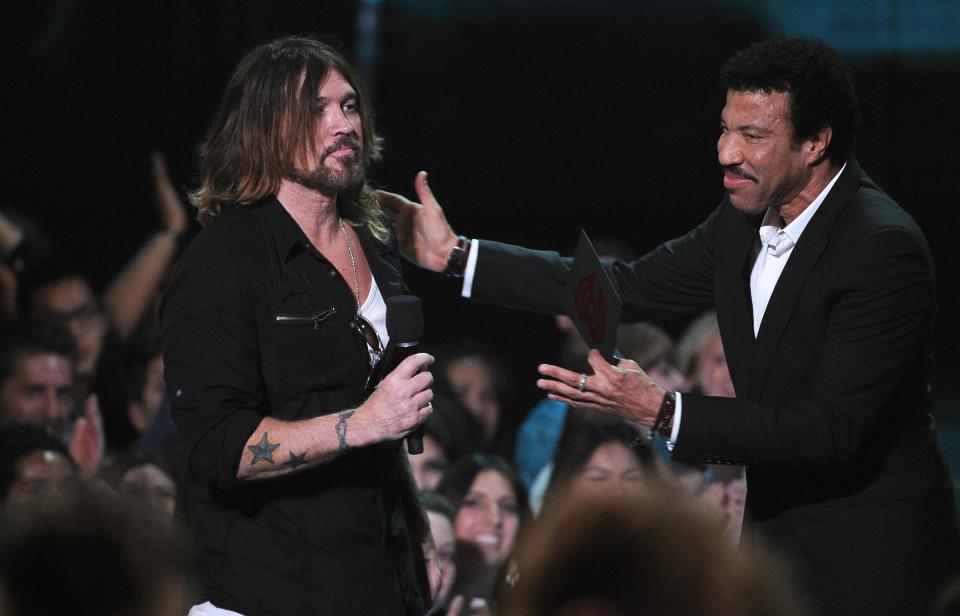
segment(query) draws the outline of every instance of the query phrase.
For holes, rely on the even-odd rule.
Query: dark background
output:
[[[414,172],[425,168],[454,228],[466,234],[570,252],[582,226],[594,237],[618,237],[643,252],[699,223],[722,196],[715,144],[723,94],[715,78],[722,61],[734,51],[772,34],[794,34],[781,23],[802,24],[801,34],[819,36],[842,51],[853,67],[864,116],[856,156],[874,179],[917,219],[931,243],[938,271],[940,307],[934,387],[940,423],[955,426],[960,388],[960,328],[955,239],[960,231],[957,142],[960,137],[960,55],[945,34],[960,28],[960,12],[939,3],[877,2],[883,13],[871,13],[871,3],[857,3],[860,13],[819,1],[798,21],[795,7],[778,16],[766,2],[540,2],[454,2],[399,0],[390,2],[188,1],[123,3],[64,1],[23,3],[2,20],[2,206],[13,206],[32,216],[103,286],[157,226],[147,157],[153,149],[166,153],[176,184],[185,191],[195,185],[197,149],[233,65],[253,46],[285,34],[332,34],[360,67],[373,92],[378,126],[387,141],[385,161],[371,174],[378,185],[411,195]],[[409,284],[424,298],[428,337],[435,346],[469,337],[498,351],[517,391],[508,407],[516,420],[539,396],[532,386],[537,362],[557,359],[560,339],[548,317],[473,305],[458,299],[455,287],[409,268]],[[665,323],[668,330],[678,334],[684,323]]]

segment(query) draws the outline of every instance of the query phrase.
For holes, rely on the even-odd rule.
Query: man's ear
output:
[[[806,159],[807,164],[812,165],[816,164],[826,158],[827,154],[827,150],[832,140],[832,127],[826,126],[804,141],[802,146]]]

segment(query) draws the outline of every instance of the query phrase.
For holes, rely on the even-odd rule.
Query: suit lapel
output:
[[[755,347],[752,325],[752,306],[749,287],[750,269],[759,243],[757,231],[763,216],[749,216],[737,211],[730,205],[731,226],[721,234],[721,241],[730,246],[729,261],[723,264],[718,273],[722,276],[717,282],[717,315],[724,346],[724,352],[738,398],[747,397],[752,389],[752,384]]]
[[[794,249],[787,264],[778,280],[765,312],[756,340],[754,364],[754,395],[759,396],[764,386],[769,369],[781,337],[792,316],[805,282],[830,240],[832,230],[840,214],[859,188],[861,172],[855,161],[851,160],[820,207],[811,219]],[[749,293],[749,278],[746,287]]]

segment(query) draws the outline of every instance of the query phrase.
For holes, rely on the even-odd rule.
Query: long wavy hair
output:
[[[382,140],[376,133],[369,98],[355,71],[344,57],[330,45],[315,37],[282,37],[253,49],[239,63],[228,83],[218,111],[200,149],[200,186],[191,196],[191,201],[198,209],[198,219],[203,226],[209,225],[225,208],[253,203],[277,191],[283,178],[291,176],[295,170],[295,161],[304,160],[318,149],[314,111],[317,93],[331,70],[339,72],[357,93],[357,104],[362,127],[362,150],[360,163],[366,167],[381,158]],[[337,203],[341,216],[354,225],[366,226],[373,236],[382,241],[389,237],[389,230],[380,211],[374,191],[367,182],[339,193]]]

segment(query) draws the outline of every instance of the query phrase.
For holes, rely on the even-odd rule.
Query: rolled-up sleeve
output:
[[[189,470],[201,481],[224,491],[237,485],[236,473],[245,444],[264,416],[263,378],[260,374],[257,325],[254,307],[242,284],[249,283],[252,273],[235,242],[223,241],[223,237],[204,238],[202,234],[182,258],[161,306],[165,379],[173,407],[173,416],[184,445]]]

